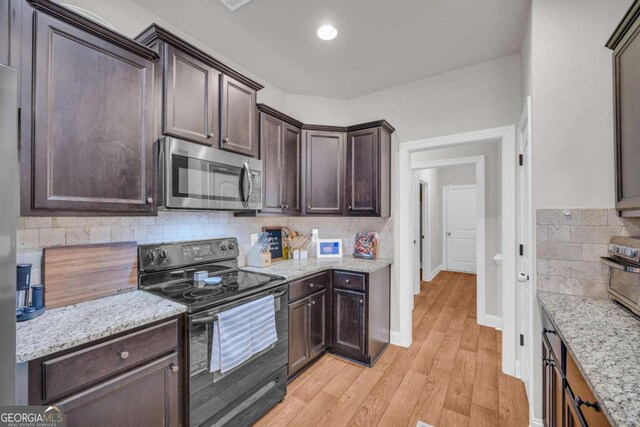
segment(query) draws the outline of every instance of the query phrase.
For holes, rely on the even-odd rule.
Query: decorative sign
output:
[[[273,240],[270,246],[271,259],[276,260],[283,259],[283,251],[282,238],[283,232],[282,227],[263,227],[263,232],[266,232]]]

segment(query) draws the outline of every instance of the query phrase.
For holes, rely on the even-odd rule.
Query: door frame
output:
[[[411,251],[413,250],[411,192],[401,191],[402,188],[410,188],[412,176],[411,154],[431,149],[449,147],[472,143],[500,141],[502,170],[501,184],[502,190],[502,253],[503,257],[502,272],[502,369],[505,374],[515,375],[516,347],[517,343],[515,317],[515,307],[517,303],[515,291],[516,275],[516,253],[517,249],[516,228],[516,126],[511,125],[502,127],[398,143],[397,183],[395,189],[398,195],[398,205],[396,211],[399,217],[394,223],[394,232],[397,237],[396,274],[397,311],[398,331],[393,331],[394,344],[409,347],[412,341],[412,318],[410,309],[413,297],[412,268],[413,257]]]
[[[422,274],[421,281],[432,281],[441,269],[437,268],[431,270],[431,255],[430,240],[431,236],[430,229],[431,222],[430,207],[431,202],[429,197],[430,183],[420,178],[419,179],[420,185],[422,189],[422,195],[423,199],[421,203],[422,211],[422,215],[419,220],[420,220],[422,227],[422,233],[421,237],[420,243],[422,247]],[[422,236],[427,236],[423,239]]]
[[[442,231],[443,241],[443,266],[445,270],[453,271],[448,269],[447,220],[447,195],[449,191],[454,190],[472,189],[476,190],[476,206],[477,210],[476,215],[476,267],[478,298],[478,307],[480,304],[480,297],[486,301],[485,291],[486,277],[486,273],[480,274],[480,264],[485,264],[485,239],[485,211],[484,202],[485,198],[484,167],[484,156],[478,156],[482,158],[480,162],[482,165],[482,185],[478,186],[477,184],[469,185],[452,185],[443,187],[443,201],[442,205],[443,215],[443,226]],[[479,176],[478,171],[479,166],[478,162],[474,162],[476,167],[476,183],[478,183]],[[482,242],[480,242],[480,236],[482,236]],[[480,198],[483,199],[481,204]],[[484,314],[484,306],[482,312]],[[482,280],[479,279],[482,275]]]

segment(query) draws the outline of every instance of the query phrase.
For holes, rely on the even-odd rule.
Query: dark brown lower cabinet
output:
[[[334,289],[333,293],[334,301],[334,331],[333,348],[334,352],[339,353],[356,358],[361,358],[365,356],[366,350],[365,336],[367,332],[365,318],[366,315],[365,304],[366,293],[340,289]]]
[[[288,376],[291,377],[298,372],[326,350],[328,345],[327,334],[327,293],[326,288],[293,302],[289,302],[289,365]]]
[[[543,357],[543,388],[544,392],[543,403],[543,419],[545,427],[561,426],[563,418],[563,398],[564,390],[562,373],[555,359],[552,351],[546,340],[542,339]]]
[[[173,370],[178,363],[176,353],[171,354],[72,396],[54,404],[62,409],[67,419],[67,426],[72,427],[78,426],[109,427],[116,425],[123,426],[179,426],[178,393],[178,376]]]
[[[28,365],[28,405],[55,405],[61,408],[66,417],[68,426],[178,426],[184,424],[184,348],[181,344],[183,335],[182,317],[168,319],[130,331],[30,361]]]

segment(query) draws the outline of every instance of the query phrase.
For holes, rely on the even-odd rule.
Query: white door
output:
[[[429,185],[427,182],[421,181],[422,195],[422,232],[421,236],[422,252],[422,281],[428,281],[431,270],[431,258],[429,244],[430,235],[429,212]]]
[[[531,135],[530,124],[530,105],[531,99],[529,96],[519,123],[519,147],[518,200],[518,231],[520,247],[518,253],[518,264],[519,268],[518,281],[519,308],[520,354],[520,376],[525,384],[525,388],[528,396],[530,395],[530,381],[529,383],[531,364],[530,355],[532,343],[529,328],[532,321],[532,295],[530,275],[531,275],[532,238],[531,213],[531,160],[530,139]]]
[[[477,205],[477,195],[475,186],[451,186],[444,188],[445,248],[447,270],[476,273]]]

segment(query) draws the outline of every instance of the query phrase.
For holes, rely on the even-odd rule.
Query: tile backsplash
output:
[[[536,211],[537,269],[537,287],[541,290],[570,294],[606,298],[606,288],[609,278],[609,270],[599,259],[607,254],[607,246],[612,236],[640,236],[640,219],[619,218],[615,209],[569,209],[540,209]]]
[[[17,221],[17,263],[25,262],[33,264],[32,277],[32,284],[40,283],[42,249],[46,247],[129,241],[136,241],[140,244],[211,238],[236,237],[246,252],[250,246],[250,235],[261,231],[263,226],[285,226],[302,233],[308,233],[314,228],[319,229],[320,238],[341,238],[343,242],[343,254],[353,253],[353,243],[356,232],[367,231],[379,232],[379,245],[378,256],[382,258],[393,258],[393,222],[391,218],[302,217],[277,217],[267,218],[235,217],[232,213],[220,212],[174,212],[160,211],[157,217],[19,217]],[[309,245],[310,255],[315,255],[315,245]]]

